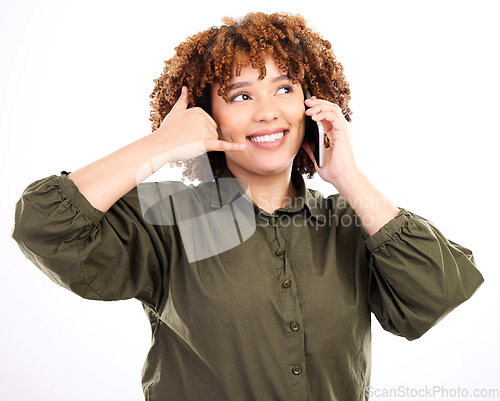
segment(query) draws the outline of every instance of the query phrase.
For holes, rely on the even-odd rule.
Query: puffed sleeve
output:
[[[446,239],[429,221],[402,209],[399,215],[366,240],[366,245],[371,253],[369,267],[369,290],[368,299],[371,309],[385,330],[412,340],[418,338],[422,335],[458,305],[470,298],[483,281],[483,277],[476,268],[471,251]]]
[[[12,235],[25,255],[48,276],[58,284],[85,298],[100,300],[112,300],[136,298],[153,307],[158,305],[166,284],[168,263],[163,228],[146,223],[142,217],[136,189],[132,191],[121,199],[105,213],[94,208],[78,190],[74,183],[64,173],[60,176],[52,176],[35,182],[26,189],[16,206],[15,223]]]

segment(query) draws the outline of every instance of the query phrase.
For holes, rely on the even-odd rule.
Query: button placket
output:
[[[299,292],[289,257],[290,253],[293,254],[293,249],[288,249],[289,244],[287,240],[290,234],[288,225],[280,225],[278,220],[278,224],[269,227],[275,230],[277,243],[279,245],[271,251],[276,262],[281,262],[283,269],[279,274],[279,280],[276,284],[279,286],[281,305],[283,309],[283,333],[286,341],[287,359],[283,362],[288,371],[290,391],[293,395],[291,400],[297,401],[305,399],[307,391],[305,369],[305,353],[304,332],[300,328],[302,325],[302,314],[299,297]]]
[[[276,230],[276,234],[278,241],[279,244],[283,243],[281,242],[278,233],[278,229],[277,225],[278,219],[275,217],[274,217],[270,219],[270,224],[274,226]],[[284,255],[285,251],[284,250],[280,245],[275,251],[275,255],[280,257]]]

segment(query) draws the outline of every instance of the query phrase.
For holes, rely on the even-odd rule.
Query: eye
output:
[[[244,92],[240,92],[232,96],[230,99],[231,102],[237,102],[246,101],[251,99],[249,94]]]
[[[291,93],[293,90],[292,86],[286,85],[287,86],[283,86],[278,89],[277,94],[284,94]]]

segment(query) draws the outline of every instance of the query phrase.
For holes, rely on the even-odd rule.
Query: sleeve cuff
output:
[[[67,177],[69,173],[65,171],[62,171],[60,177],[58,177],[58,182],[60,189],[63,193],[73,205],[76,208],[86,217],[98,225],[105,213],[93,207],[90,203],[85,197],[79,190],[72,180]]]
[[[371,252],[375,252],[382,246],[386,243],[392,241],[396,235],[407,223],[411,215],[409,212],[404,209],[400,208],[399,214],[388,222],[375,233],[371,237],[366,230],[363,230],[363,234],[365,237],[365,242],[368,248]]]

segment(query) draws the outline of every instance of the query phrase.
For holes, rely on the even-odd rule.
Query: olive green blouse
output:
[[[412,340],[418,338],[455,307],[470,297],[484,280],[475,267],[470,251],[448,240],[429,222],[405,210],[370,237],[349,205],[339,194],[324,199],[320,193],[306,188],[301,175],[292,176],[299,195],[293,204],[270,215],[256,207],[227,171],[214,182],[192,187],[179,183],[146,183],[131,191],[105,213],[93,208],[65,173],[40,180],[28,186],[17,206],[13,236],[27,257],[54,281],[84,298],[101,300],[138,299],[143,305],[152,327],[152,342],[143,371],[143,386],[146,400],[153,401],[263,401],[267,400],[358,401],[367,398],[365,389],[369,385],[371,344],[370,313],[374,314],[384,329]]]

